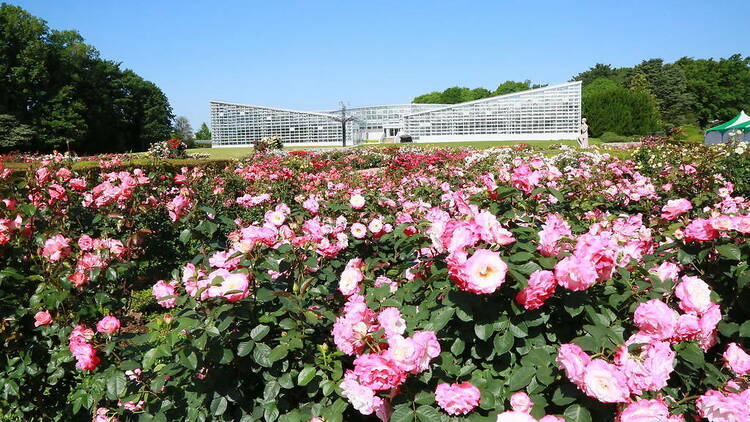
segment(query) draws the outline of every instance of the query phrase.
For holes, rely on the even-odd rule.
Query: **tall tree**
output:
[[[70,148],[79,152],[115,152],[144,149],[150,142],[167,139],[171,129],[172,112],[165,95],[156,85],[141,78],[131,71],[120,69],[120,64],[101,59],[97,50],[85,42],[77,31],[50,30],[44,21],[15,6],[0,3],[0,114],[13,116],[11,123],[31,129],[33,140],[22,143],[27,150],[45,151]]]
[[[590,83],[584,90],[583,99],[583,116],[587,118],[591,135],[597,137],[606,132],[611,132],[622,135],[643,135],[658,129],[659,115],[653,96],[646,92],[626,89],[618,85],[615,81],[605,78],[600,78]]]
[[[191,142],[194,138],[193,130],[191,126],[187,117],[183,116],[178,116],[175,120],[173,129],[174,137],[181,140],[186,143]]]
[[[204,122],[200,125],[200,129],[195,133],[195,139],[198,140],[211,140],[212,136],[210,131],[206,123]]]
[[[608,64],[597,63],[588,70],[581,73],[573,77],[572,81],[581,81],[583,86],[585,86],[601,78],[606,78],[611,80],[622,86],[625,80],[625,75],[627,72],[627,68],[614,68]]]
[[[692,101],[692,96],[688,90],[687,79],[684,72],[680,67],[670,64],[664,64],[663,59],[650,59],[642,62],[627,73],[629,82],[636,75],[643,75],[648,82],[649,90],[655,97],[661,118],[666,124],[677,125],[688,122],[690,112],[689,108]]]
[[[31,143],[35,136],[35,134],[31,127],[20,123],[13,116],[5,114],[0,114],[0,151],[6,152],[11,151],[28,149],[31,145]]]
[[[715,59],[695,59],[684,57],[674,63],[686,74],[688,90],[693,97],[689,108],[702,127],[712,120],[728,120],[742,110],[750,111],[750,57],[746,57],[737,54],[727,58]]]

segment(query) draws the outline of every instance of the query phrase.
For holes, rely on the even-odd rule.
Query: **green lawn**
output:
[[[358,146],[359,148],[366,147],[373,147],[378,148],[392,146],[410,146],[424,148],[448,148],[471,147],[479,149],[484,149],[499,146],[509,146],[522,143],[535,147],[547,148],[553,145],[563,144],[571,146],[577,146],[577,142],[570,140],[558,140],[556,141],[478,141],[456,142],[426,143],[382,144],[363,144]],[[239,147],[235,148],[198,148],[188,149],[187,152],[191,154],[198,153],[206,153],[210,154],[210,158],[219,159],[240,159],[250,154],[251,148],[247,147]],[[339,146],[298,147],[292,146],[288,146],[284,149],[291,150],[319,149],[326,148],[335,148]],[[597,145],[602,144],[597,138],[590,138],[590,145]]]

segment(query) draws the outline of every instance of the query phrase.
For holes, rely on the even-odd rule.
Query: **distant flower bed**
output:
[[[11,172],[0,165],[0,335],[5,359],[0,361],[0,420],[117,421],[446,421],[549,422],[572,421],[750,421],[750,286],[750,200],[742,167],[750,155],[744,143],[705,148],[650,138],[636,151],[632,160],[622,160],[595,149],[581,151],[563,146],[550,157],[526,146],[483,150],[400,147],[291,153],[263,148],[244,161],[183,166],[183,161],[143,160],[136,166],[128,156],[102,156],[96,167],[76,170],[71,159],[62,156],[13,158],[30,165],[25,178],[10,183]],[[174,159],[183,146],[173,141],[152,146],[152,156]]]

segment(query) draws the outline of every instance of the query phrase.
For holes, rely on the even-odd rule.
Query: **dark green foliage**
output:
[[[21,150],[27,148],[30,144],[36,133],[27,125],[19,123],[13,116],[5,114],[0,114],[0,151],[4,151]]]
[[[606,64],[597,64],[588,70],[575,76],[573,80],[582,81],[584,104],[590,92],[587,88],[603,78],[618,86],[636,91],[648,92],[653,95],[662,124],[668,127],[696,123],[702,127],[725,121],[733,117],[741,110],[750,110],[750,58],[737,54],[727,58],[713,59],[696,59],[684,57],[671,64],[659,59],[646,60],[633,67],[616,68]]]
[[[14,120],[5,120],[4,125],[13,124],[13,146],[7,138],[1,140],[0,148],[14,148],[32,151],[70,150],[82,153],[145,150],[150,143],[165,140],[169,135],[172,117],[171,108],[165,95],[156,85],[143,79],[130,70],[121,70],[119,63],[102,59],[95,48],[86,44],[78,32],[51,30],[43,20],[33,16],[20,7],[2,4],[0,8],[0,81],[0,114],[11,115]]]
[[[605,132],[611,132],[621,135],[643,135],[658,129],[658,112],[652,96],[648,92],[630,90],[617,86],[613,81],[603,78],[593,82],[584,90],[583,107],[583,114],[588,120],[591,135],[598,138]]]
[[[477,88],[473,89],[462,87],[451,87],[441,92],[437,91],[415,97],[412,103],[439,104],[454,104],[486,98],[494,96],[503,95],[542,87],[547,85],[532,84],[529,80],[523,82],[511,81],[507,81],[498,86],[494,91],[490,91],[484,88]]]
[[[200,129],[195,133],[195,139],[198,140],[210,140],[212,135],[210,131],[205,122],[204,121],[201,125]]]

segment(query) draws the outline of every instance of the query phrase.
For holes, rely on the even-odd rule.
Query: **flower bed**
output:
[[[734,192],[744,176],[727,167],[728,159],[746,160],[746,149],[687,151],[683,147],[644,143],[631,162],[594,151],[581,152],[566,148],[550,157],[526,148],[489,150],[392,148],[373,150],[259,154],[238,163],[124,166],[111,156],[97,167],[76,169],[66,160],[31,160],[27,177],[10,181],[11,172],[0,169],[0,334],[6,358],[0,361],[0,420],[116,421],[245,421],[458,420],[481,421],[683,421],[699,416],[711,421],[749,421],[750,275],[750,202]]]

